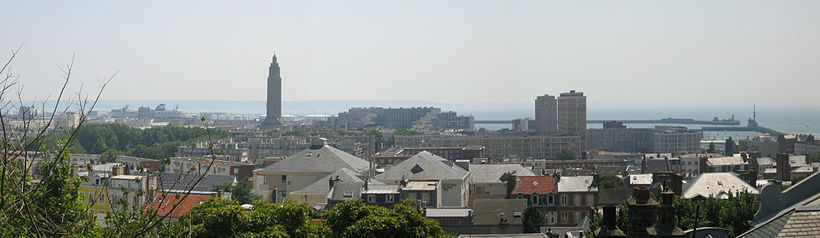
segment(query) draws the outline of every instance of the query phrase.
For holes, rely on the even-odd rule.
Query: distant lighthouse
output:
[[[272,62],[269,67],[269,75],[267,79],[267,111],[265,120],[263,121],[262,126],[267,128],[280,126],[282,125],[281,112],[281,88],[282,80],[280,74],[280,68],[275,53],[272,60]]]

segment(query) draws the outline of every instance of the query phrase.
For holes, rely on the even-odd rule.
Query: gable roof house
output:
[[[512,172],[516,176],[533,176],[537,175],[530,170],[519,164],[477,164],[469,166],[471,174],[470,179],[470,195],[471,205],[473,200],[480,199],[503,199],[507,197],[507,181],[506,174]]]
[[[820,237],[820,173],[815,172],[798,183],[781,192],[777,185],[767,185],[762,189],[759,197],[761,201],[759,209],[752,221],[753,228],[737,237]]]
[[[375,179],[384,183],[393,185],[407,183],[407,180],[438,180],[438,188],[436,197],[442,198],[435,202],[435,207],[466,207],[468,202],[469,193],[468,192],[469,186],[470,166],[469,162],[454,162],[435,155],[429,152],[423,151],[399,163],[388,169],[383,173],[375,176]]]
[[[311,147],[307,149],[290,156],[283,160],[261,169],[254,170],[254,192],[269,201],[281,201],[281,198],[287,197],[290,192],[297,191],[305,188],[323,178],[344,168],[349,170],[357,174],[365,174],[369,167],[369,163],[362,159],[330,146],[326,145],[326,140],[320,138],[312,143]]]
[[[747,183],[733,174],[728,172],[726,173],[703,173],[695,179],[684,185],[682,197],[686,199],[703,198],[713,197],[723,199],[728,199],[730,193],[746,192],[752,194],[759,194],[759,191],[754,186]]]

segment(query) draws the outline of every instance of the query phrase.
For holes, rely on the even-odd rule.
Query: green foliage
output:
[[[347,135],[347,131],[346,130],[342,128],[339,128],[335,130],[335,134],[339,136],[343,136]]]
[[[544,215],[535,207],[528,207],[524,212],[522,216],[522,221],[523,225],[524,233],[535,233],[540,232],[540,227],[545,226],[546,223]]]
[[[725,149],[724,154],[727,155],[732,155],[738,152],[737,146],[734,141],[732,137],[729,137],[725,142]]]
[[[625,186],[623,180],[622,180],[616,176],[611,174],[603,174],[598,177],[598,184],[599,188],[606,189],[617,189],[624,188]]]
[[[576,159],[576,157],[575,153],[571,150],[570,149],[564,148],[556,155],[556,159],[561,160],[572,160]]]
[[[57,147],[52,150],[47,146],[42,146],[43,160],[40,165],[40,181],[32,180],[31,171],[26,172],[27,168],[14,165],[21,165],[20,157],[5,157],[3,162],[8,164],[2,167],[3,182],[0,186],[2,202],[0,202],[0,237],[55,237],[79,234],[96,234],[96,228],[93,221],[93,214],[88,212],[78,191],[82,181],[74,172],[68,162],[70,158],[66,141],[57,141]],[[11,144],[4,143],[2,149],[12,151]],[[21,189],[21,185],[25,185],[25,189]]]
[[[405,200],[400,204],[396,204],[393,209],[388,209],[383,207],[365,204],[360,200],[354,200],[352,201],[346,201],[338,204],[325,215],[325,222],[328,228],[332,231],[331,237],[448,237],[449,235],[444,232],[435,220],[429,219],[422,217],[415,207],[415,203],[409,200]]]
[[[122,153],[113,148],[109,148],[101,154],[100,159],[101,161],[106,162],[115,162],[116,160],[116,156],[118,155],[122,155]]]
[[[820,162],[820,154],[818,153],[809,153],[807,156],[811,162],[815,163],[816,162]]]
[[[154,159],[161,159],[173,156],[178,146],[188,145],[197,140],[208,139],[206,138],[200,138],[200,135],[208,134],[215,138],[224,138],[229,136],[227,132],[219,130],[209,130],[202,128],[190,128],[169,126],[163,127],[155,127],[147,129],[138,129],[124,125],[109,123],[111,124],[89,124],[85,125],[78,131],[76,140],[79,147],[84,148],[87,153],[97,154],[101,154],[107,151],[114,151],[131,156],[135,156]],[[60,135],[64,137],[67,135]]]
[[[730,231],[729,237],[734,237],[751,229],[750,223],[758,209],[760,204],[758,198],[754,195],[742,192],[730,195],[729,199],[720,199],[711,197],[701,200],[683,199],[676,195],[674,202],[675,209],[676,225],[683,230],[694,229],[696,218],[698,227],[719,227],[729,229]],[[618,206],[617,222],[618,228],[625,232],[629,230],[628,206],[623,203]],[[600,224],[600,216],[596,216],[590,221],[591,226],[589,231],[592,231],[592,224]]]
[[[709,146],[706,152],[709,153],[716,153],[716,149],[714,144],[715,143],[711,142],[710,141]]]
[[[244,179],[239,181],[236,185],[230,184],[216,186],[217,190],[221,189],[227,192],[231,192],[231,197],[240,204],[249,204],[255,200],[261,199],[260,196],[252,193],[253,186],[247,177]]]

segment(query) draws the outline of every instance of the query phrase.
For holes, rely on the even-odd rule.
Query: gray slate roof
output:
[[[330,190],[329,183],[329,179],[339,177],[340,181],[336,182],[334,186],[338,186],[344,183],[361,183],[363,187],[363,181],[356,172],[350,171],[352,170],[346,168],[342,168],[342,169],[320,179],[300,190],[295,191],[290,194],[328,194]]]
[[[167,190],[187,190],[193,187],[195,191],[215,191],[219,185],[232,184],[236,181],[236,177],[232,175],[206,175],[195,187],[193,186],[199,178],[199,175],[193,174],[165,173],[161,173],[159,177],[161,185],[160,189]]]
[[[362,159],[335,148],[330,146],[325,145],[317,149],[307,149],[290,156],[283,160],[266,167],[260,170],[267,171],[292,172],[335,172],[342,168],[347,168],[357,172],[365,171],[369,167],[369,163]]]
[[[718,198],[725,195],[729,192],[735,193],[738,192],[745,191],[752,194],[759,194],[759,192],[754,186],[750,185],[738,177],[731,173],[703,173],[696,179],[688,183],[686,183],[682,197],[686,199],[690,199],[699,195],[705,197],[710,197],[710,196]]]
[[[396,165],[390,168],[383,173],[376,176],[376,180],[390,180],[413,179],[432,179],[455,180],[460,180],[469,172],[459,166],[446,164],[447,160],[443,158],[426,151],[423,151]]]
[[[598,191],[598,188],[592,186],[593,176],[578,176],[574,177],[562,176],[557,184],[557,188],[559,193],[564,192],[593,192]]]
[[[787,237],[816,237],[820,236],[820,212],[820,206],[807,206],[793,209],[757,226],[737,237],[750,238]]]
[[[470,166],[471,176],[471,183],[478,183],[482,184],[491,183],[502,183],[501,178],[504,174],[508,172],[515,171],[516,176],[536,176],[535,173],[519,164],[475,164]]]

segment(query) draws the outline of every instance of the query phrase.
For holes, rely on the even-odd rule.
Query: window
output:
[[[557,222],[557,213],[555,212],[548,212],[546,216],[547,216],[547,220],[550,225],[555,225]]]
[[[561,212],[561,221],[566,222],[568,221],[568,213],[566,212]]]
[[[567,199],[568,201],[567,195],[562,195],[561,198],[561,206],[567,206],[567,201],[568,203]]]
[[[580,222],[581,214],[580,212],[575,212],[574,215],[574,223],[576,223],[576,224]]]
[[[106,204],[105,203],[105,198],[103,194],[100,194],[99,197],[99,203],[102,205]]]
[[[587,195],[586,198],[588,207],[589,206],[593,206],[595,205],[594,202],[594,196],[592,195]]]
[[[282,175],[281,177],[282,183],[287,183],[287,176],[286,175]]]
[[[386,195],[386,200],[389,204],[390,203],[394,202],[394,196],[392,195]]]
[[[533,194],[531,197],[532,204],[534,205],[538,205],[539,203],[539,198],[538,194]]]
[[[345,191],[343,194],[344,197],[348,198],[353,197],[353,192],[349,191]]]
[[[554,195],[550,194],[550,196],[549,194],[547,198],[548,200],[548,205],[553,206],[555,202],[554,199]]]
[[[582,206],[581,201],[581,195],[575,195],[574,198],[574,206]]]
[[[239,173],[238,168],[234,168],[234,174],[238,174]]]
[[[368,202],[372,202],[371,203],[375,202],[376,198],[375,200],[375,195],[368,195]]]
[[[515,211],[514,213],[514,217],[521,217],[521,212],[519,211]]]

